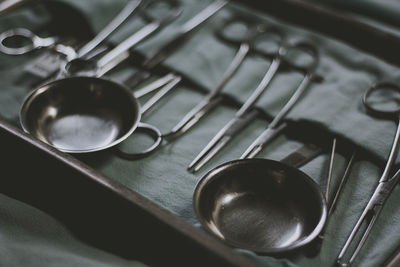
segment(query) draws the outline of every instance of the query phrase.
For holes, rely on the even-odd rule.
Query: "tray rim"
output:
[[[353,16],[354,14],[348,11],[319,3],[303,0],[271,0],[267,1],[247,0],[233,0],[233,1],[276,17],[279,19],[332,37],[380,58],[390,63],[400,66],[400,54],[391,52],[397,50],[400,45],[400,36],[393,33],[360,20]],[[321,23],[314,23],[318,21]]]
[[[233,249],[204,231],[202,231],[165,208],[158,205],[149,199],[132,190],[118,182],[104,175],[77,159],[66,153],[60,151],[43,142],[32,137],[23,131],[8,123],[0,120],[0,130],[4,130],[8,134],[16,136],[18,140],[27,144],[46,153],[57,160],[85,176],[89,179],[110,191],[120,197],[134,206],[142,210],[160,222],[187,237],[193,242],[198,244],[207,249],[208,252],[223,259],[234,266],[258,266],[255,261],[248,258]]]
[[[332,7],[328,7],[318,3],[301,0],[271,0],[266,4],[260,1],[254,0],[247,1],[239,0],[233,1],[254,8],[260,8],[261,11],[270,15],[275,16],[282,20],[297,24],[308,29],[323,33],[347,43],[373,55],[377,56],[386,61],[394,64],[400,66],[400,54],[392,54],[389,52],[400,46],[400,37],[376,27],[353,18],[349,17],[347,12]],[[18,128],[0,119],[0,128],[13,135],[17,136],[18,139],[34,147],[41,150],[81,173],[88,178],[103,186],[115,194],[150,214],[177,231],[188,237],[194,242],[198,243],[207,248],[210,252],[218,255],[234,265],[243,266],[257,266],[254,261],[237,252],[233,249],[205,232],[202,231],[171,212],[114,180],[101,174],[97,171],[70,155],[59,151],[52,147],[28,135]],[[298,12],[297,16],[293,16],[289,13],[282,16],[282,9],[289,8],[294,9]],[[324,23],[313,24],[309,14],[316,15],[315,20],[323,19]],[[379,40],[379,46],[366,40]],[[338,32],[336,28],[341,26],[346,30],[343,32]],[[329,26],[323,29],[323,25]]]

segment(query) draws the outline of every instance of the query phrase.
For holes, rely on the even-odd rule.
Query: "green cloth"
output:
[[[379,22],[379,21],[388,23],[398,27],[400,24],[400,5],[398,1],[394,0],[352,0],[348,1],[344,0],[311,0],[317,3],[330,5],[336,7],[338,7],[344,10],[353,12],[354,14],[358,14],[366,16]]]
[[[0,241],[1,245],[0,254],[0,265],[12,267],[15,266],[118,266],[146,266],[138,262],[130,261],[100,250],[84,243],[79,239],[58,221],[42,211],[16,200],[0,194]]]
[[[388,155],[396,126],[393,122],[381,119],[376,119],[366,115],[361,105],[361,96],[372,82],[384,80],[399,81],[398,68],[339,41],[283,22],[240,5],[231,3],[208,22],[178,51],[166,60],[165,66],[188,76],[202,88],[209,90],[213,88],[230,62],[237,48],[221,42],[212,34],[216,26],[234,11],[259,19],[268,25],[275,25],[287,35],[289,42],[306,41],[316,46],[320,53],[320,63],[316,72],[325,79],[320,83],[313,83],[304,96],[288,116],[288,120],[298,122],[308,122],[319,127],[321,134],[328,132],[334,133],[377,156],[382,164]],[[192,208],[192,193],[197,181],[206,171],[220,163],[237,158],[267,125],[266,120],[258,119],[247,128],[230,144],[199,172],[194,175],[186,171],[187,166],[201,149],[234,114],[236,110],[233,106],[222,105],[190,131],[172,143],[167,143],[158,151],[147,158],[136,161],[123,160],[108,152],[78,157],[100,172],[116,180],[200,228]],[[325,266],[333,262],[373,191],[381,172],[375,163],[363,159],[356,162],[335,213],[329,219],[320,253],[314,259],[303,256],[287,259],[277,259],[265,256],[259,256],[247,251],[242,252],[264,266]],[[365,246],[358,257],[355,266],[379,266],[400,244],[400,208],[396,205],[400,200],[400,193],[397,187],[387,203]],[[22,66],[34,59],[38,53],[19,57],[0,55],[0,117],[17,126],[19,107],[35,79],[25,77],[20,71]],[[155,125],[165,132],[205,96],[198,89],[180,85],[158,105],[143,117],[144,121]],[[223,90],[238,101],[243,102],[257,85],[271,61],[252,54],[247,58],[239,71]],[[270,116],[276,114],[302,79],[301,74],[294,72],[280,72],[257,105]],[[100,30],[126,2],[99,0],[94,2],[73,0],[69,2],[86,14],[95,31]],[[155,36],[136,49],[147,56],[157,50],[181,24],[210,2],[184,0],[185,10],[181,17]],[[0,19],[0,30],[18,26],[39,26],[48,22],[42,12],[24,10]],[[279,160],[300,146],[299,142],[280,136],[258,156]],[[323,187],[327,171],[328,155],[323,155],[301,168]],[[110,39],[116,44],[144,23],[138,19],[132,19]],[[335,182],[343,170],[345,160],[340,156],[334,171]],[[119,82],[131,71],[128,66],[120,72],[109,75]],[[131,137],[123,144],[127,147],[135,145]],[[112,265],[120,265],[117,259]],[[30,233],[34,240],[38,237]]]

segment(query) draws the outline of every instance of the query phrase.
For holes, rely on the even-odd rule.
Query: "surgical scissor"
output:
[[[124,8],[95,38],[76,51],[74,48],[60,44],[57,44],[57,38],[50,37],[48,38],[40,38],[30,31],[26,29],[13,29],[0,34],[0,51],[7,54],[18,55],[23,54],[41,47],[54,47],[54,50],[65,55],[66,60],[61,62],[60,67],[60,71],[55,78],[57,79],[65,76],[67,64],[76,59],[89,59],[94,56],[88,53],[92,51],[124,22],[140,6],[140,16],[148,23],[137,32],[143,33],[143,37],[142,40],[161,29],[172,21],[181,14],[183,10],[179,1],[177,0],[164,0],[160,1],[152,0],[131,0]],[[26,38],[32,42],[29,45],[16,48],[8,47],[4,43],[6,39],[16,37],[18,36]],[[165,2],[170,10],[161,16],[152,14],[151,10],[153,6],[160,2]],[[108,64],[108,66],[117,65],[129,56],[128,52],[123,54],[112,63]]]
[[[17,28],[8,30],[0,34],[0,52],[10,55],[22,55],[41,48],[54,47],[55,51],[66,56],[67,60],[72,60],[73,58],[85,56],[102,42],[124,22],[129,17],[137,10],[142,1],[143,0],[131,0],[111,22],[90,41],[83,46],[77,51],[72,47],[61,44],[58,37],[46,37],[44,38],[37,35],[28,29],[22,28]],[[7,39],[22,38],[27,44],[15,47],[7,45]]]
[[[257,101],[270,83],[272,79],[275,75],[282,62],[285,62],[290,68],[299,69],[303,69],[305,66],[300,66],[295,62],[291,62],[285,59],[285,58],[290,50],[295,49],[304,50],[308,55],[311,51],[311,56],[314,62],[316,60],[314,53],[315,49],[309,50],[310,45],[305,46],[303,42],[298,45],[289,46],[283,42],[275,54],[267,72],[258,86],[237,112],[234,118],[225,125],[190,164],[188,169],[192,171],[197,171],[217,153],[236,135],[253,120],[255,119],[259,112],[259,111],[253,108]],[[306,75],[302,83],[303,84],[307,85],[309,81],[307,81],[313,77],[313,73],[310,77],[311,71],[307,70],[308,68],[313,69],[315,64],[306,65]],[[276,134],[283,130],[285,124],[279,125]]]
[[[336,264],[340,266],[348,266],[352,264],[366,241],[368,236],[382,209],[385,202],[396,185],[397,185],[400,178],[400,168],[392,177],[391,174],[393,172],[392,167],[398,154],[400,135],[400,108],[398,105],[395,109],[389,110],[384,110],[375,103],[373,99],[378,93],[388,89],[396,93],[400,93],[400,87],[395,84],[388,82],[383,82],[374,85],[366,91],[363,97],[363,103],[368,113],[374,116],[394,119],[398,121],[398,124],[394,139],[388,159],[382,175],[376,188],[368,203],[357,222],[340,252],[336,260]],[[343,261],[344,258],[352,243],[364,222],[366,223],[366,227],[359,240],[355,245],[356,246],[346,262]]]
[[[259,36],[266,33],[275,37],[276,37],[280,43],[282,38],[281,34],[274,29],[266,29],[265,25],[259,23],[236,15],[227,20],[216,29],[216,36],[221,40],[231,45],[239,47],[236,54],[218,83],[204,98],[204,99],[185,115],[183,119],[168,133],[164,136],[172,137],[178,134],[182,134],[188,130],[193,126],[204,116],[219,104],[220,104],[223,99],[221,92],[222,90],[228,82],[238,70],[242,64],[246,56],[247,56],[251,50],[257,53],[257,49],[254,44]],[[233,38],[228,34],[227,29],[228,29],[237,23],[246,27],[245,33],[239,38]]]
[[[181,14],[182,10],[178,0],[162,0],[168,4],[169,10],[161,16],[152,15],[148,8],[154,3],[159,3],[154,0],[147,0],[141,10],[141,15],[148,23],[129,38],[136,39],[136,44],[130,44],[131,48],[148,38],[153,34],[160,30]],[[91,66],[91,61],[84,56],[75,58],[62,64],[61,64],[59,73],[52,79],[59,79],[65,77],[85,74],[85,68],[87,68],[91,74],[93,67]],[[97,75],[101,76],[108,72],[127,58],[129,57],[129,51],[128,51],[121,47],[120,50],[125,52],[120,54],[118,50],[114,52],[120,56],[115,57],[111,54],[107,57],[101,59],[98,63],[97,69],[98,71]],[[103,64],[103,62],[107,62],[107,64]],[[111,58],[114,60],[109,60]]]

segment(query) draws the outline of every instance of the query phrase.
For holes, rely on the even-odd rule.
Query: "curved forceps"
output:
[[[395,119],[398,121],[398,125],[390,153],[382,175],[376,188],[368,203],[357,222],[340,252],[336,260],[336,264],[343,266],[348,266],[352,264],[360,251],[366,240],[383,207],[385,202],[394,188],[398,183],[400,179],[400,169],[392,176],[390,176],[393,164],[398,154],[400,139],[400,106],[393,110],[382,110],[372,105],[369,99],[372,93],[383,89],[388,88],[397,92],[400,94],[400,87],[395,84],[387,82],[384,82],[375,84],[367,90],[363,97],[362,101],[368,113],[376,117],[381,117]],[[364,222],[366,222],[367,226],[362,235],[361,239],[356,244],[356,246],[349,258],[347,262],[342,262],[345,255]]]
[[[151,5],[159,1],[153,0],[147,0],[141,10],[141,15],[148,23],[130,37],[128,39],[136,40],[134,42],[125,40],[129,45],[129,49],[143,41],[153,34],[160,30],[181,14],[183,10],[180,5],[178,0],[163,0],[160,2],[165,2],[169,4],[170,9],[166,14],[161,17],[153,17],[148,10]],[[97,66],[97,75],[101,76],[125,60],[129,55],[128,49],[125,47],[120,45],[113,49],[113,53],[109,53],[98,61]],[[78,57],[66,63],[65,66],[61,66],[61,72],[57,78],[60,78],[64,76],[69,76],[78,73],[87,66],[89,61],[83,57]]]
[[[73,58],[85,56],[95,48],[102,42],[136,11],[143,0],[130,0],[115,18],[101,31],[90,41],[76,51],[73,47],[66,46],[58,43],[58,37],[51,37],[43,38],[38,36],[30,30],[23,28],[17,28],[8,30],[0,34],[0,51],[9,55],[22,55],[37,49],[55,46],[54,47],[56,51],[66,56],[68,61],[73,59]],[[6,45],[5,41],[10,38],[23,38],[28,44],[18,47],[10,47]]]
[[[287,123],[283,122],[284,119],[288,112],[292,109],[311,82],[315,76],[315,72],[319,62],[319,54],[317,49],[313,46],[309,44],[305,43],[298,43],[293,47],[303,50],[307,50],[312,57],[313,58],[312,63],[307,66],[302,68],[305,73],[305,75],[302,81],[294,92],[292,96],[284,106],[274,118],[268,126],[246,150],[241,157],[241,159],[250,157],[254,157],[272,140],[287,127]]]
[[[277,51],[271,54],[263,50],[257,49],[255,52],[269,58],[273,57],[272,61],[265,75],[257,87],[236,113],[233,119],[232,119],[220,130],[188,166],[188,170],[195,172],[199,170],[204,165],[216,154],[235,136],[245,127],[258,115],[258,111],[253,108],[257,101],[265,90],[275,75],[284,58],[287,53],[287,47],[282,40]]]
[[[258,86],[255,90],[237,112],[232,120],[227,123],[207,145],[189,166],[189,170],[196,171],[198,170],[206,163],[236,135],[252,121],[253,121],[258,114],[257,110],[253,108],[257,101],[270,83],[283,62],[287,64],[290,68],[297,69],[303,69],[303,67],[284,59],[292,49],[299,49],[312,56],[316,62],[310,65],[312,69],[317,66],[318,58],[314,58],[317,54],[315,54],[315,49],[311,48],[311,46],[303,43],[293,46],[289,46],[283,43],[282,43],[274,57],[272,63],[271,63],[267,72]],[[297,91],[299,95],[307,86],[310,80],[313,76],[315,72],[311,71],[312,75],[307,74],[302,83],[302,89]],[[257,53],[264,53],[263,51],[257,50]],[[289,111],[285,111],[282,115],[284,116]],[[280,127],[277,133],[284,129]],[[294,98],[298,98],[296,95]]]
[[[219,105],[223,98],[220,93],[225,86],[238,70],[242,64],[245,58],[249,53],[250,51],[256,49],[253,45],[256,39],[256,37],[263,33],[273,31],[265,29],[264,25],[258,23],[252,22],[245,18],[237,16],[233,16],[218,27],[215,32],[216,36],[221,40],[231,45],[239,47],[233,59],[228,67],[215,87],[204,97],[202,101],[186,114],[178,124],[168,133],[164,136],[170,137],[178,134],[182,134],[187,131],[192,127],[204,116],[214,108]],[[233,24],[240,24],[238,23],[245,25],[247,29],[246,34],[238,38],[233,38],[226,34],[226,29]],[[276,34],[282,39],[280,35]]]

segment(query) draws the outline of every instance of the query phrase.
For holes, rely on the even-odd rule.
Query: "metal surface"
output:
[[[225,125],[196,157],[190,164],[188,168],[191,171],[196,172],[202,167],[243,129],[249,123],[255,118],[253,109],[257,101],[270,83],[278,70],[282,62],[296,69],[300,69],[304,71],[304,66],[298,66],[285,59],[288,53],[294,50],[301,50],[310,55],[313,60],[311,64],[306,66],[306,75],[296,92],[275,119],[272,124],[273,130],[268,129],[252,145],[242,158],[245,158],[247,154],[257,154],[267,142],[273,138],[286,127],[284,123],[280,124],[281,120],[291,108],[306,88],[314,75],[314,72],[318,62],[318,55],[315,49],[311,46],[300,42],[298,45],[290,46],[283,44],[279,47],[267,72],[258,86],[237,112],[234,118]],[[264,53],[258,49],[257,53]]]
[[[326,203],[323,195],[317,184],[307,175],[298,169],[282,162],[264,159],[243,159],[225,163],[213,169],[201,178],[196,187],[193,198],[194,209],[199,220],[207,230],[231,246],[250,250],[260,254],[282,254],[302,247],[313,241],[319,234],[323,228],[327,215]],[[283,160],[296,165],[303,164],[316,156],[321,150],[314,146],[306,146],[293,153]]]
[[[54,81],[40,87],[31,93],[24,102],[20,112],[20,121],[24,130],[39,139],[65,152],[74,153],[82,153],[98,151],[111,147],[123,141],[136,129],[140,120],[140,109],[137,100],[129,90],[123,86],[114,82],[99,78],[104,72],[110,62],[115,65],[114,61],[135,45],[153,33],[166,23],[177,16],[179,12],[175,9],[172,13],[161,19],[150,23],[124,41],[97,61],[98,62],[87,61],[80,59],[72,61],[69,67],[80,72],[83,68],[86,73],[97,77],[87,77],[83,76],[71,77]]]
[[[96,64],[96,73],[91,75],[101,76],[126,59],[129,55],[128,50],[158,31],[164,27],[180,15],[182,11],[182,9],[178,1],[174,0],[166,0],[160,1],[168,4],[169,10],[159,18],[154,18],[147,9],[151,8],[151,4],[159,3],[153,0],[151,1],[147,1],[142,10],[142,15],[149,23],[128,38],[100,59]],[[84,58],[84,53],[82,56],[77,58],[78,63],[71,61],[67,63],[63,69],[63,73],[58,76],[73,75],[69,70],[70,64],[81,65]],[[128,17],[123,11],[124,18],[117,18],[116,23],[122,23],[122,19]],[[117,26],[113,26],[114,30]]]
[[[125,81],[125,84],[132,88],[136,86],[149,77],[147,70],[153,68],[164,60],[184,43],[194,31],[198,29],[203,23],[211,17],[229,2],[229,0],[216,0],[200,12],[194,17],[181,26],[179,33],[178,31],[175,36],[174,36],[166,43],[155,53],[149,58],[145,62],[142,67],[145,70],[138,70],[130,77]]]
[[[202,167],[232,139],[241,130],[257,116],[256,111],[252,110],[253,106],[264,91],[277,71],[282,59],[283,54],[287,53],[285,48],[280,48],[279,52],[272,62],[267,72],[258,86],[246,101],[236,113],[234,118],[229,121],[213,138],[188,166],[188,170],[195,172],[199,170]]]
[[[117,147],[119,155],[128,159],[136,159],[146,156],[158,148],[162,140],[162,135],[156,127],[146,124],[139,123],[141,114],[147,110],[166,94],[180,81],[180,77],[170,76],[163,78],[164,85],[156,81],[158,86],[153,86],[154,90],[161,87],[160,91],[149,100],[145,110],[141,109],[136,97],[125,87],[112,81],[93,77],[72,77],[52,82],[36,90],[26,99],[20,113],[20,121],[24,130],[40,140],[51,145],[61,151],[71,153],[84,153],[93,152],[113,147],[127,138],[136,130],[149,135],[155,142],[149,147],[142,151],[133,153],[124,152]]]
[[[398,106],[394,109],[390,110],[384,110],[374,105],[373,101],[371,101],[371,95],[382,90],[389,88],[398,94],[400,93],[400,88],[398,85],[386,82],[382,82],[374,85],[367,90],[363,97],[363,103],[368,113],[374,116],[383,117],[397,120],[398,124],[391,150],[383,173],[375,190],[368,203],[346,241],[336,260],[336,264],[342,266],[348,266],[352,264],[365,243],[374,224],[378,218],[385,202],[390,195],[394,187],[397,185],[400,178],[400,170],[397,170],[395,174],[391,176],[393,164],[398,154],[400,139],[400,106]],[[360,234],[362,236],[356,241],[355,237]],[[361,230],[361,226],[366,224],[365,230]],[[352,252],[349,251],[351,246]],[[349,252],[350,255],[346,256]]]
[[[204,98],[201,102],[185,115],[183,119],[166,135],[170,138],[187,131],[192,127],[204,116],[217,106],[222,100],[220,93],[224,87],[240,67],[250,50],[257,52],[257,49],[254,44],[256,38],[265,33],[278,35],[279,34],[271,30],[266,30],[263,25],[242,17],[235,16],[227,20],[217,28],[216,33],[220,40],[232,45],[239,47],[237,52],[233,59],[218,83]],[[224,32],[233,24],[243,24],[246,28],[246,32],[242,38],[234,39]]]
[[[24,28],[14,28],[16,29],[11,29],[4,32],[0,34],[0,51],[5,54],[12,55],[21,55],[29,52],[43,47],[47,47],[51,46],[55,44],[58,38],[56,37],[52,37],[42,38],[38,36],[29,30]],[[23,39],[28,41],[26,45],[16,47],[10,46],[6,42],[14,38],[18,38]]]
[[[52,82],[34,91],[25,101],[20,113],[20,119],[23,129],[40,140],[49,144],[64,152],[75,153],[93,152],[113,146],[128,137],[136,128],[140,119],[140,107],[136,98],[123,86],[108,80],[90,77],[72,77]]]
[[[325,198],[327,203],[330,203],[330,191],[332,176],[334,161],[335,156],[336,152],[336,148],[337,140],[338,139],[334,138],[332,144],[332,148],[329,163],[328,175],[327,178],[325,192]]]
[[[254,261],[235,251],[210,236],[149,199],[95,170],[74,157],[59,151],[35,139],[16,128],[0,120],[0,144],[2,148],[0,155],[4,173],[14,175],[5,175],[0,182],[1,194],[35,207],[52,218],[57,218],[60,223],[66,227],[73,237],[79,239],[90,247],[95,247],[127,260],[139,261],[150,266],[245,266],[258,266]],[[16,220],[14,226],[26,230],[23,226],[28,222]],[[23,163],[24,168],[15,168],[15,162]],[[160,257],[153,257],[156,253]],[[4,257],[0,260],[4,264]],[[7,154],[6,151],[15,151]],[[10,254],[17,255],[15,251]],[[39,260],[38,264],[44,263]]]
[[[78,57],[83,57],[95,48],[113,32],[129,17],[136,11],[142,0],[131,0],[115,18],[100,32],[90,41],[83,46],[77,51],[76,51],[71,47],[60,44],[57,43],[58,39],[57,37],[53,37],[41,38],[29,30],[22,28],[11,29],[0,34],[0,51],[6,54],[13,55],[21,55],[37,49],[54,46],[56,51],[66,56],[68,61]],[[6,41],[13,38],[23,38],[27,44],[16,47],[7,46]]]
[[[307,51],[312,55],[312,63],[305,67],[304,67],[306,74],[298,87],[294,92],[292,96],[284,106],[274,118],[272,122],[268,126],[252,144],[248,148],[243,154],[241,158],[253,157],[256,155],[272,140],[286,127],[286,123],[283,122],[283,120],[287,114],[294,106],[303,94],[311,82],[314,76],[315,76],[315,72],[319,62],[319,54],[315,47],[305,43],[298,43],[295,47],[302,50]]]
[[[326,201],[328,204],[328,216],[330,216],[334,211],[336,207],[336,204],[340,195],[343,190],[344,186],[346,183],[350,174],[357,152],[356,150],[353,151],[348,161],[344,172],[340,180],[340,181],[339,185],[335,191],[335,193],[332,198],[329,196],[330,188],[330,181],[332,173],[334,158],[335,148],[333,148],[332,151],[331,159],[330,163],[329,172],[326,190]],[[334,144],[334,147],[336,147],[336,144]]]
[[[120,157],[131,160],[134,160],[142,158],[152,153],[161,145],[163,138],[162,133],[155,127],[151,125],[143,123],[139,123],[135,133],[140,132],[144,133],[153,138],[154,142],[151,146],[144,150],[139,152],[130,152],[124,151],[122,147],[119,144],[116,148],[117,153]],[[143,114],[149,110],[155,104],[165,95],[170,91],[181,81],[181,77],[169,74],[164,77],[147,86],[150,87],[154,90],[162,86],[162,88],[141,107],[141,113]],[[145,87],[142,91],[146,92],[148,91]],[[137,96],[137,92],[135,92],[135,96]]]
[[[339,185],[334,192],[333,198],[331,192],[331,184],[335,158],[336,152],[337,143],[337,139],[333,138],[332,146],[329,163],[328,174],[326,182],[325,196],[325,200],[327,204],[328,210],[328,220],[331,215],[335,209],[337,201],[350,174],[351,169],[353,164],[356,153],[356,151],[353,151],[349,160],[347,163],[345,170],[340,180],[340,184]],[[324,231],[322,231],[319,236],[321,243],[324,238]]]

